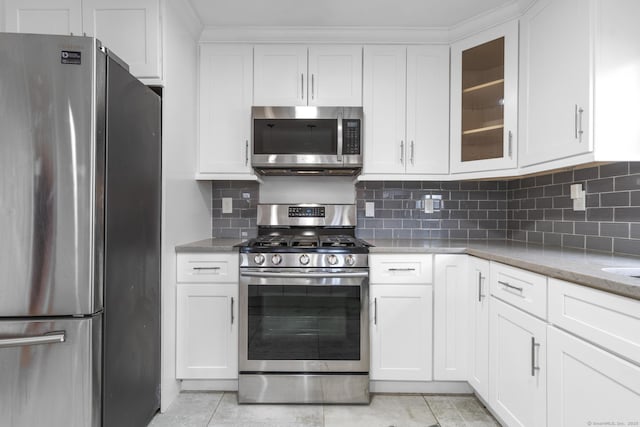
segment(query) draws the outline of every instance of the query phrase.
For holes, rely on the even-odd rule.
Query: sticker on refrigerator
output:
[[[80,65],[81,63],[81,52],[79,51],[61,51],[61,63],[64,64],[73,64]]]

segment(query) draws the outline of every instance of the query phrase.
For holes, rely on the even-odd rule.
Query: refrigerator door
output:
[[[160,232],[161,188],[161,140],[160,127],[161,109],[160,98],[108,57],[107,88],[107,144],[105,238],[104,385],[104,427],[135,427],[147,425],[159,407],[160,378]]]
[[[30,427],[42,425],[57,427],[75,427],[100,426],[100,389],[101,315],[93,317],[75,319],[27,320],[0,320],[0,403],[1,425],[16,427]]]
[[[101,308],[100,283],[100,272],[93,269],[102,263],[94,258],[101,256],[101,237],[94,232],[101,229],[102,186],[96,165],[104,161],[104,148],[97,145],[95,136],[99,128],[94,119],[96,40],[92,38],[0,33],[0,317],[45,316],[95,313]]]

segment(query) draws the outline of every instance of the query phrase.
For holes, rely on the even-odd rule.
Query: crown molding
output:
[[[190,1],[188,0],[166,0],[166,7],[171,14],[178,17],[180,21],[184,24],[195,40],[199,40],[203,30],[204,26]]]
[[[380,44],[448,44],[484,30],[520,17],[530,4],[532,0],[519,0],[504,6],[494,9],[450,27],[390,27],[318,26],[314,27],[306,26],[295,27],[291,26],[205,26],[200,36],[200,42],[207,43],[305,43],[310,44],[321,43]]]

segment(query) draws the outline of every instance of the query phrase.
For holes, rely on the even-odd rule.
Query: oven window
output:
[[[304,154],[311,155],[337,155],[337,120],[333,119],[254,119],[254,154],[261,154],[268,155],[273,154],[288,155]]]
[[[248,360],[360,360],[360,286],[263,286],[249,285],[248,308]]]

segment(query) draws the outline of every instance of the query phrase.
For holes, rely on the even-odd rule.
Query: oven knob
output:
[[[332,254],[327,256],[327,262],[331,265],[336,265],[338,262],[338,257],[335,255]]]
[[[277,254],[274,254],[271,259],[272,264],[274,265],[278,265],[282,262],[282,258],[281,255]]]
[[[347,257],[345,259],[346,264],[350,266],[353,266],[355,263],[355,257],[352,255],[347,255]]]
[[[309,256],[305,254],[304,254],[300,256],[299,260],[302,265],[308,265],[310,260]]]
[[[258,254],[254,256],[254,260],[255,264],[259,264],[258,265],[262,264],[265,260],[265,259],[264,255],[260,254]]]

